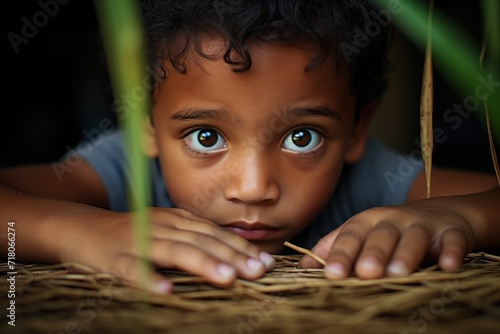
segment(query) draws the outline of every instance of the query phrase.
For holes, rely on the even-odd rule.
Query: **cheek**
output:
[[[329,166],[324,166],[319,170],[312,171],[308,173],[302,173],[290,179],[296,184],[294,188],[293,184],[289,186],[289,199],[287,205],[297,218],[297,222],[304,224],[311,222],[321,211],[331,197],[338,181],[341,169],[339,165],[329,164]]]
[[[193,162],[188,159],[182,145],[180,145],[176,134],[170,133],[161,133],[156,131],[156,141],[159,148],[159,159],[161,163],[161,167],[165,184],[171,199],[176,207],[184,208],[196,214],[200,210],[202,206],[206,205],[203,195],[203,178],[199,170],[193,166]]]
[[[211,167],[205,165],[199,161],[193,161],[193,159],[186,156],[185,152],[181,149],[173,145],[161,151],[160,157],[164,179],[171,199],[176,207],[185,209],[197,215],[199,215],[207,209],[216,198],[220,198],[224,185],[224,178],[213,177],[218,173],[212,171],[217,168]]]
[[[185,209],[195,214],[205,209],[208,205],[211,199],[216,196],[219,190],[216,184],[207,183],[201,172],[192,168],[180,158],[173,160],[170,155],[167,165],[163,169],[164,176],[169,194],[175,206]]]

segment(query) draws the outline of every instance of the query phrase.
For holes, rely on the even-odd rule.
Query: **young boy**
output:
[[[383,91],[387,32],[384,28],[354,52],[346,53],[365,29],[377,19],[378,9],[366,1],[275,0],[271,1],[155,1],[141,2],[149,41],[150,63],[155,69],[154,103],[144,151],[151,159],[153,201],[150,261],[158,268],[174,267],[200,275],[217,284],[230,284],[237,277],[252,279],[260,277],[274,265],[270,253],[284,252],[283,242],[289,240],[312,250],[327,261],[325,272],[328,278],[345,278],[352,272],[362,278],[409,274],[428,255],[437,259],[442,270],[457,269],[466,253],[475,248],[495,248],[500,240],[500,194],[494,176],[434,168],[433,174],[433,199],[425,199],[425,180],[420,162],[412,160],[414,172],[400,175],[401,161],[412,159],[389,150],[367,136],[369,122]],[[125,150],[118,131],[77,156],[67,156],[60,162],[69,172],[59,176],[50,164],[12,168],[0,172],[0,222],[15,221],[16,259],[27,261],[76,262],[99,271],[113,273],[131,282],[137,281],[138,256],[132,241],[131,219],[126,200]],[[171,284],[157,273],[151,289],[161,292],[171,291]],[[299,264],[305,268],[320,266],[313,258],[304,257]],[[386,175],[399,175],[398,182],[390,182]],[[2,233],[2,254],[6,254],[5,237]]]

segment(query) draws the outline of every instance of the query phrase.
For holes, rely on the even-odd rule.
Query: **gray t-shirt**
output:
[[[363,158],[355,164],[345,166],[336,189],[333,195],[324,209],[311,224],[306,227],[292,242],[306,248],[312,248],[321,237],[335,229],[352,216],[371,207],[393,205],[404,203],[415,178],[423,168],[422,162],[418,159],[391,150],[374,138],[370,138]],[[103,182],[108,193],[110,209],[114,211],[128,211],[127,195],[126,168],[123,143],[120,132],[117,131],[106,135],[90,149],[82,150],[77,149],[72,152],[86,152],[80,154],[95,170]],[[170,198],[164,182],[158,160],[150,160],[152,183],[152,206],[168,208],[174,206]]]

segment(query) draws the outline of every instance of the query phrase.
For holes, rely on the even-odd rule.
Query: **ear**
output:
[[[149,117],[145,120],[144,124],[145,136],[144,134],[142,149],[145,155],[151,158],[155,158],[157,157],[159,152],[158,147],[156,141],[155,130],[153,126]]]
[[[358,161],[364,155],[367,138],[368,138],[370,121],[373,114],[380,104],[380,101],[374,101],[365,105],[360,111],[357,119],[354,124],[353,129],[350,140],[347,150],[345,158],[345,162],[352,164]]]

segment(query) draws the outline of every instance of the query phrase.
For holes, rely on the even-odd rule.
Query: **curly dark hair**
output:
[[[377,8],[368,0],[140,0],[147,38],[149,63],[154,67],[158,66],[166,73],[161,66],[165,58],[169,60],[174,68],[183,74],[187,70],[183,63],[185,54],[191,47],[201,56],[211,58],[201,50],[202,36],[209,34],[221,36],[226,40],[227,48],[223,56],[224,61],[233,66],[233,71],[238,72],[248,71],[253,63],[248,48],[249,42],[254,41],[279,42],[294,42],[302,38],[317,43],[318,51],[305,70],[313,69],[330,56],[336,57],[338,66],[347,66],[350,73],[351,89],[355,97],[358,110],[367,103],[380,98],[386,88],[385,73],[387,66],[386,52],[389,44],[388,24],[379,24],[376,33],[364,34],[376,22]]]

